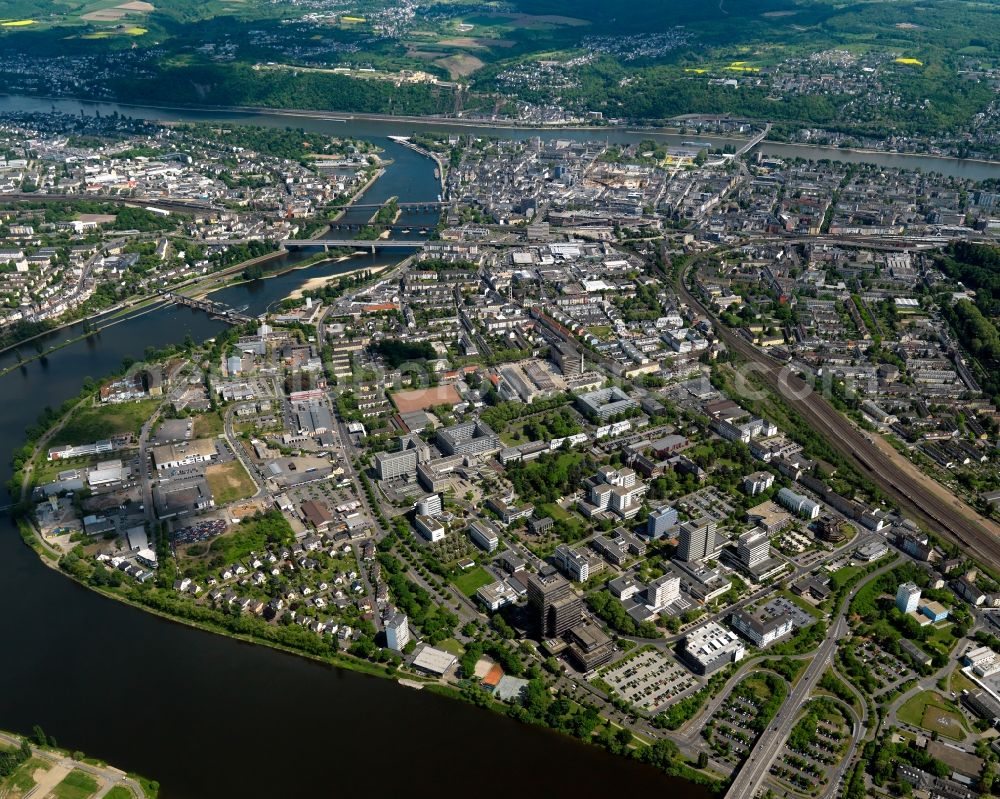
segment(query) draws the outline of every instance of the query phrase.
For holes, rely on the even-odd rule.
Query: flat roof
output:
[[[456,661],[456,657],[450,653],[442,650],[436,649],[430,646],[425,646],[417,655],[413,660],[412,665],[417,668],[430,673],[441,675],[449,669]]]

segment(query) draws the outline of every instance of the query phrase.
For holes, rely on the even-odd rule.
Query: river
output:
[[[379,181],[366,196],[364,202],[382,202],[392,196],[420,202],[437,199],[436,182],[426,180],[422,174],[433,169],[433,165],[414,152],[384,138],[391,135],[406,136],[418,131],[433,131],[514,139],[523,139],[538,136],[544,139],[602,140],[614,143],[628,143],[653,138],[675,144],[690,140],[703,141],[719,147],[729,144],[741,144],[740,140],[697,134],[673,134],[650,129],[597,128],[593,129],[549,128],[538,129],[499,127],[486,124],[456,124],[441,120],[426,121],[359,118],[331,113],[322,117],[279,113],[157,108],[65,99],[47,99],[16,95],[0,95],[0,111],[60,111],[72,114],[115,113],[142,119],[183,121],[226,120],[273,127],[295,127],[311,131],[373,140],[385,148],[385,155],[404,167],[395,171],[393,183]],[[919,155],[853,151],[829,147],[765,142],[755,148],[766,155],[817,160],[826,159],[939,172],[945,175],[976,180],[1000,177],[1000,163]]]
[[[186,627],[97,595],[43,565],[32,550],[23,545],[10,518],[0,518],[0,642],[0,727],[26,733],[37,723],[62,744],[161,781],[163,799],[245,799],[367,794],[423,796],[489,790],[534,797],[667,793],[686,799],[707,796],[700,788],[544,729],[521,725],[503,716],[375,678]],[[0,481],[10,478],[9,452],[21,445],[25,431],[45,405],[56,406],[78,392],[85,377],[107,376],[126,357],[141,358],[145,349],[180,341],[189,333],[198,341],[218,333],[223,324],[187,307],[169,306],[136,312],[90,338],[75,342],[0,377]],[[375,139],[395,162],[368,193],[365,201],[437,199],[433,165],[426,159],[385,139],[385,128],[300,120],[303,127]],[[336,264],[329,262],[216,292],[216,297],[256,314],[313,276],[376,264],[378,254]],[[51,102],[2,97],[0,109],[49,110]],[[38,342],[45,348],[81,335],[81,324],[48,334]],[[245,121],[286,126],[286,116],[249,116]],[[0,354],[0,368],[18,364],[12,351]],[[79,109],[80,104],[60,102],[61,110]],[[118,110],[138,117],[136,108]]]

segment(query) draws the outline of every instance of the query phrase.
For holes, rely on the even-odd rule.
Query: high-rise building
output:
[[[646,589],[646,604],[657,609],[663,608],[680,598],[680,577],[671,575],[664,575],[649,582]]]
[[[402,477],[412,477],[416,472],[418,464],[425,463],[430,457],[428,446],[415,435],[400,437],[400,449],[396,451],[377,453],[375,457],[375,468],[376,474],[380,480],[390,480]]]
[[[561,544],[555,549],[554,558],[561,569],[570,579],[580,582],[586,582],[590,576],[590,562],[585,552],[574,550],[566,544]]]
[[[552,358],[565,376],[575,376],[583,373],[584,363],[583,357],[579,350],[568,344],[561,342],[556,342],[550,348],[550,353]]]
[[[770,556],[770,543],[767,533],[759,528],[756,528],[740,535],[737,544],[737,554],[741,563],[748,568],[752,568],[767,560]]]
[[[528,601],[539,623],[542,638],[549,638],[561,636],[572,627],[580,622],[582,610],[582,598],[574,592],[570,583],[554,569],[550,568],[538,574],[530,575],[528,579]]]
[[[693,521],[683,523],[680,528],[679,541],[677,555],[682,561],[697,561],[705,559],[714,554],[716,550],[716,536],[717,522],[706,516]]]
[[[657,539],[663,537],[668,531],[672,527],[677,524],[677,509],[667,506],[650,511],[647,521],[647,533],[651,539]]]
[[[441,494],[433,493],[418,501],[416,509],[419,515],[430,516],[434,516],[442,513],[443,509]]]
[[[388,648],[397,651],[402,651],[410,640],[407,615],[395,610],[385,621],[385,629]]]
[[[904,613],[912,613],[916,611],[921,597],[921,589],[912,582],[908,582],[900,585],[897,590],[895,603],[897,608]]]

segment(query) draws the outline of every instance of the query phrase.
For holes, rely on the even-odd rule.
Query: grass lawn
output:
[[[38,769],[49,770],[50,764],[46,761],[35,757],[31,757],[17,769],[8,779],[6,783],[0,782],[0,795],[11,795],[7,791],[16,791],[18,795],[23,795],[35,787],[36,783],[33,776]]]
[[[256,486],[239,460],[235,460],[222,464],[214,464],[207,467],[205,471],[205,476],[217,506],[224,505],[234,501],[252,496],[256,491]]]
[[[468,597],[473,598],[477,590],[484,585],[494,582],[494,578],[482,567],[476,567],[461,574],[453,580],[454,585],[463,593]]]
[[[831,574],[831,584],[834,589],[839,588],[845,584],[861,572],[860,567],[854,566],[847,566],[836,571]]]
[[[931,626],[929,634],[925,642],[929,646],[938,650],[943,654],[948,655],[957,643],[952,633],[953,625],[950,621],[936,624]]]
[[[217,412],[209,412],[194,418],[192,438],[213,438],[221,435],[224,431],[224,423],[221,413]]]
[[[964,690],[972,691],[977,689],[977,686],[962,672],[960,668],[955,668],[952,673],[950,685],[952,690],[957,694]]]
[[[120,785],[114,787],[105,795],[105,799],[136,799],[132,791],[125,787]]]
[[[572,520],[574,515],[555,502],[551,503],[545,503],[541,508],[545,513],[555,519]]]
[[[897,715],[900,721],[957,740],[964,740],[966,731],[964,722],[952,703],[943,698],[940,694],[932,691],[924,691],[909,699],[899,710]]]
[[[453,638],[448,638],[436,645],[436,647],[459,657],[464,653],[464,648],[460,642]]]
[[[156,398],[125,403],[84,407],[76,412],[50,442],[50,446],[67,444],[76,445],[91,443],[108,438],[114,435],[131,433],[138,435],[144,422],[150,417],[159,403]]]
[[[100,786],[96,779],[79,769],[74,769],[52,790],[52,796],[56,799],[86,799],[96,793]]]
[[[764,701],[770,699],[772,695],[772,691],[763,677],[751,675],[743,680],[740,684],[751,689],[755,697]]]

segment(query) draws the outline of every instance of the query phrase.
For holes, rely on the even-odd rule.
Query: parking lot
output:
[[[780,596],[770,600],[761,607],[763,618],[770,619],[785,613],[789,614],[796,629],[808,626],[815,621],[814,616],[797,605],[786,597]]]
[[[196,523],[174,531],[172,537],[174,545],[194,543],[208,540],[222,534],[226,530],[227,524],[224,519],[210,519],[200,521]]]
[[[846,712],[838,704],[828,700],[815,700],[806,706],[806,711],[793,729],[779,757],[771,767],[771,774],[798,790],[814,794],[828,783],[831,770],[840,762],[848,746],[852,724]]]
[[[600,677],[623,700],[648,712],[655,712],[667,703],[698,685],[698,680],[686,669],[670,656],[648,648],[633,655],[601,672]]]
[[[715,756],[734,765],[741,763],[749,754],[760,734],[769,722],[777,707],[776,703],[784,694],[774,695],[780,688],[781,680],[774,675],[765,676],[751,673],[741,680],[712,715],[702,730],[702,736],[710,745]]]

